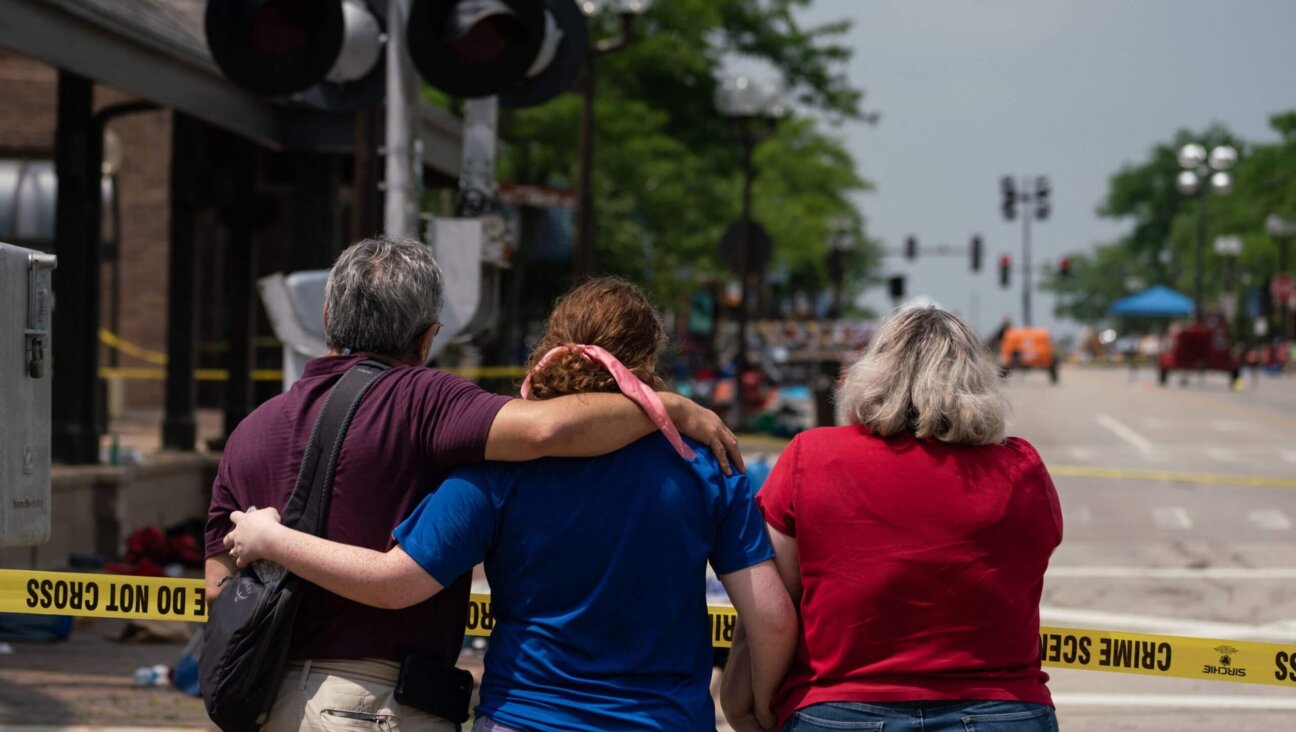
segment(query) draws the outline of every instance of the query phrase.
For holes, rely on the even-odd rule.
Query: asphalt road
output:
[[[1152,372],[1066,368],[1057,387],[1040,374],[1015,376],[1008,387],[1014,409],[1010,431],[1035,443],[1051,470],[1063,504],[1066,538],[1050,564],[1041,611],[1043,624],[1189,636],[1296,643],[1296,378],[1261,377],[1233,390],[1224,375],[1207,375],[1159,387]],[[1296,685],[1285,687],[1169,679],[1100,672],[1060,670],[1051,682],[1063,730],[1296,730]]]

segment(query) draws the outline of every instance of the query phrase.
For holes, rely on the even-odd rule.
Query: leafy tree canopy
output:
[[[806,29],[794,15],[811,0],[659,0],[639,22],[634,40],[623,50],[596,58],[594,190],[596,199],[598,268],[644,282],[661,305],[672,305],[702,277],[719,274],[718,247],[724,228],[739,217],[741,202],[740,150],[736,133],[715,108],[714,97],[725,59],[735,53],[768,62],[792,96],[800,113],[785,120],[755,152],[754,218],[768,229],[775,243],[775,266],[792,273],[794,283],[812,292],[825,288],[829,234],[840,219],[848,220],[861,250],[851,258],[851,280],[860,283],[870,263],[862,219],[848,196],[868,187],[843,143],[825,131],[815,117],[859,120],[862,95],[842,71],[851,51],[840,41],[849,21]],[[567,93],[545,105],[503,114],[502,131],[507,146],[501,160],[501,179],[524,183],[575,187],[581,97]],[[616,34],[616,17],[599,16],[590,23],[593,39]],[[546,280],[558,280],[537,297],[551,297],[568,283],[555,268]]]
[[[1239,139],[1219,124],[1199,133],[1180,129],[1170,141],[1154,146],[1144,162],[1124,167],[1111,177],[1107,196],[1097,210],[1100,216],[1130,220],[1132,229],[1115,241],[1100,245],[1091,253],[1072,255],[1072,277],[1051,276],[1043,285],[1059,294],[1057,314],[1091,322],[1105,317],[1109,305],[1130,292],[1127,283],[1145,286],[1164,284],[1191,295],[1194,291],[1200,207],[1206,205],[1206,244],[1203,250],[1203,298],[1208,308],[1216,305],[1222,297],[1233,297],[1244,288],[1262,285],[1279,270],[1278,247],[1266,229],[1266,218],[1272,214],[1296,221],[1296,110],[1271,116],[1270,126],[1279,136],[1278,142],[1252,143]],[[1229,194],[1208,193],[1205,198],[1183,194],[1177,190],[1176,179],[1182,169],[1176,159],[1179,148],[1190,142],[1199,142],[1208,149],[1221,144],[1230,144],[1239,152],[1239,162],[1232,171],[1235,186]],[[1217,255],[1213,245],[1216,236],[1237,235],[1244,242],[1241,254],[1236,258]]]

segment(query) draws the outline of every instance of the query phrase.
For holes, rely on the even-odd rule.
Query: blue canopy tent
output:
[[[1161,317],[1165,318],[1190,315],[1194,312],[1194,304],[1192,299],[1182,293],[1164,286],[1158,285],[1117,301],[1108,310],[1108,315],[1139,317]]]

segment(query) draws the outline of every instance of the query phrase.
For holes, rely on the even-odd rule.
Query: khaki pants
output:
[[[323,660],[289,664],[263,732],[397,732],[459,732],[459,725],[442,718],[399,704],[394,698],[394,688],[398,677],[399,665],[390,661],[361,659],[357,660]]]

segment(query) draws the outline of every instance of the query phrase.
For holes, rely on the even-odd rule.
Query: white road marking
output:
[[[1092,459],[1094,455],[1094,451],[1092,449],[1083,447],[1071,447],[1066,449],[1068,456],[1072,459],[1084,462],[1086,462]]]
[[[1226,448],[1212,447],[1205,451],[1207,456],[1213,460],[1229,463],[1237,463],[1240,459],[1239,454],[1234,450]]]
[[[1188,530],[1192,528],[1194,524],[1186,509],[1180,506],[1161,506],[1153,509],[1152,518],[1157,527],[1163,529]]]
[[[1083,628],[1099,628],[1120,631],[1221,639],[1254,640],[1277,642],[1287,642],[1296,640],[1296,628],[1280,624],[1251,625],[1146,615],[1131,614],[1048,606],[1040,606],[1041,624],[1048,626]]]
[[[1082,506],[1070,511],[1064,511],[1064,524],[1081,525],[1089,525],[1092,521],[1092,510],[1087,506]]]
[[[1292,528],[1292,523],[1282,511],[1277,509],[1266,509],[1249,512],[1248,516],[1249,520],[1256,524],[1262,529],[1274,531],[1284,531]]]
[[[1054,702],[1058,707],[1094,706],[1105,707],[1148,707],[1174,709],[1235,710],[1296,710],[1296,699],[1284,696],[1248,696],[1218,695],[1095,693],[1056,692],[1051,695]]]
[[[1278,452],[1280,458],[1287,462],[1296,463],[1296,450],[1284,449],[1280,449]]]
[[[1209,424],[1210,428],[1216,431],[1227,432],[1250,432],[1255,431],[1255,426],[1247,422],[1231,420],[1212,420]]]
[[[1098,424],[1116,435],[1139,451],[1146,458],[1152,458],[1155,451],[1154,444],[1124,424],[1109,415],[1100,414],[1095,417]]]
[[[1287,580],[1296,580],[1296,568],[1280,568],[1215,567],[1203,568],[1177,567],[1071,566],[1057,566],[1049,568],[1046,576],[1051,579],[1125,579],[1148,580],[1260,580],[1264,581]]]

